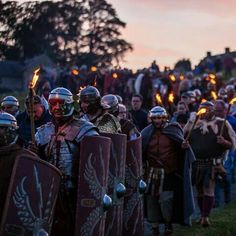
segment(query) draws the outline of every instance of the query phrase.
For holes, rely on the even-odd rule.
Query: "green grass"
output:
[[[218,208],[213,211],[210,218],[211,226],[207,228],[203,228],[203,227],[193,222],[193,226],[189,227],[183,226],[177,226],[175,232],[174,236],[235,236],[236,234],[236,201],[233,201],[233,202],[224,207]]]

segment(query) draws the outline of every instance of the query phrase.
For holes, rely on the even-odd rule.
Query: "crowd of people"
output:
[[[76,196],[76,178],[78,174],[78,162],[75,158],[79,145],[84,136],[96,136],[102,133],[121,133],[126,134],[128,140],[132,140],[141,135],[142,141],[143,175],[147,185],[144,198],[145,216],[152,226],[153,235],[159,235],[159,224],[165,223],[165,235],[173,235],[173,223],[191,225],[190,218],[194,210],[193,186],[197,191],[197,204],[200,210],[199,224],[203,227],[209,227],[211,223],[209,218],[212,207],[218,207],[221,202],[221,192],[224,191],[224,204],[231,202],[231,190],[234,179],[235,164],[236,118],[236,106],[234,102],[236,78],[225,81],[221,74],[210,72],[196,75],[192,72],[182,73],[170,70],[161,71],[154,62],[150,68],[139,71],[135,75],[128,69],[105,72],[94,67],[89,70],[85,68],[74,68],[68,73],[64,73],[57,82],[45,79],[33,99],[34,107],[34,120],[36,145],[32,144],[29,98],[25,99],[25,110],[20,112],[18,98],[11,96],[4,97],[1,102],[0,125],[0,149],[16,145],[24,150],[28,149],[58,168],[64,176],[60,196],[61,203],[55,214],[55,218],[51,235],[73,235],[75,224]],[[0,170],[4,154],[0,154]],[[3,188],[0,180],[0,190]]]

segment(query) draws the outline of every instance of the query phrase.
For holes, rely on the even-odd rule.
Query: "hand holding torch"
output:
[[[193,124],[192,125],[185,140],[187,142],[189,139],[191,135],[192,131],[194,128],[198,120],[200,115],[206,113],[207,109],[206,111],[206,108],[202,108],[197,112],[196,117]]]

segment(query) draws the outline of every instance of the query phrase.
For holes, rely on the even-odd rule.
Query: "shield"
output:
[[[86,236],[103,236],[104,234],[105,225],[106,211],[111,204],[111,199],[106,195],[107,191],[108,176],[108,172],[110,155],[110,148],[111,142],[109,138],[98,136],[89,136],[91,137],[86,137],[81,141],[79,173],[78,184],[77,207],[76,212],[75,235]]]
[[[111,235],[116,236],[114,235],[120,236],[122,235],[123,219],[123,209],[125,189],[124,183],[125,177],[125,164],[126,154],[127,136],[123,134],[108,134],[103,133],[102,135],[110,138],[112,142],[111,148],[111,152],[109,168],[108,187],[108,193],[112,198],[112,207],[108,210],[107,214],[106,223],[105,236]]]
[[[45,231],[50,234],[53,219],[53,215],[58,194],[59,191],[61,175],[59,170],[50,164],[38,158],[30,156],[30,154],[22,154],[17,156],[13,168],[3,213],[1,225],[1,231],[0,235],[8,236],[27,236],[38,235],[39,232]]]
[[[145,190],[145,183],[142,179],[142,157],[141,136],[136,139],[127,142],[126,170],[125,175],[125,180],[126,192],[124,200],[124,206],[123,229],[123,235],[131,235],[142,236],[144,235],[143,202],[143,194]]]

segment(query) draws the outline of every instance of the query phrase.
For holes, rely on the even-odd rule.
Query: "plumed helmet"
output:
[[[19,103],[17,99],[18,98],[16,98],[13,96],[7,96],[5,97],[4,97],[1,103],[1,106],[10,105],[11,106],[15,106],[19,107]]]
[[[106,107],[107,107],[110,113],[116,115],[114,116],[118,115],[119,111],[119,102],[116,96],[117,95],[109,94],[104,96],[103,96],[101,100],[101,105]]]
[[[168,116],[167,112],[163,107],[159,106],[156,106],[152,108],[149,112],[149,117],[152,118],[157,117],[168,118]]]
[[[59,87],[54,89],[50,92],[48,100],[49,106],[49,110],[52,115],[53,115],[52,108],[52,106],[56,104],[57,103],[59,103],[63,112],[62,117],[67,117],[72,115],[74,111],[74,104],[73,95],[68,89],[61,87]]]
[[[12,115],[8,113],[4,112],[1,112],[0,115],[0,130],[1,128],[0,137],[0,146],[7,146],[11,144],[15,143],[16,140],[18,136],[17,134],[17,130],[18,128],[16,118]]]
[[[84,88],[83,88],[78,95],[78,100],[80,105],[80,107],[82,102],[85,102],[89,104],[88,109],[88,113],[93,112],[99,108],[101,107],[101,97],[100,93],[96,87],[92,86],[88,86]]]

